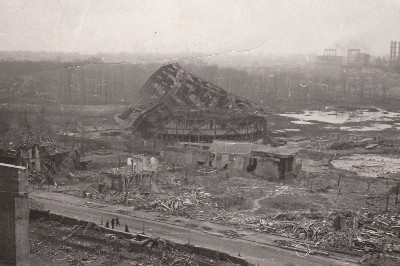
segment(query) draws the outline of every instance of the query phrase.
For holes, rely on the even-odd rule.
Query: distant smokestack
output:
[[[399,61],[400,57],[400,42],[398,42],[398,49],[397,58],[395,58],[395,61]]]

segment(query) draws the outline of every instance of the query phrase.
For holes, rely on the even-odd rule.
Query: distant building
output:
[[[359,66],[369,66],[371,61],[371,57],[370,54],[364,53],[359,53],[357,57],[356,61]]]
[[[324,56],[317,56],[317,60],[316,61],[317,65],[324,66],[339,66],[343,64],[343,56],[328,56],[322,55]]]
[[[360,66],[358,67],[365,66],[369,66],[371,61],[371,57],[370,54],[360,52],[360,49],[348,49],[347,65],[354,66]]]
[[[320,66],[324,66],[331,67],[339,66],[343,64],[343,56],[337,56],[337,52],[336,49],[325,49],[324,52],[325,53],[321,56],[317,56],[316,64]]]

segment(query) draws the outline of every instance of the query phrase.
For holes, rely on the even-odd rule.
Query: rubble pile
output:
[[[216,262],[212,259],[192,253],[183,252],[175,248],[174,244],[167,240],[156,238],[158,239],[152,239],[147,243],[146,248],[152,251],[152,253],[159,252],[152,256],[148,260],[146,265],[157,265],[161,263],[161,265],[205,265],[203,264],[212,265]]]
[[[159,197],[153,201],[149,203],[144,202],[144,204],[140,205],[135,205],[137,209],[153,210],[165,212],[172,214],[180,214],[184,213],[186,217],[187,216],[191,216],[191,212],[193,215],[194,208],[197,206],[211,206],[210,198],[211,194],[205,192],[200,190],[192,190],[191,192],[187,192],[183,193],[178,196],[172,195],[163,195]]]
[[[343,141],[341,142],[334,142],[330,147],[330,149],[339,150],[346,150],[350,149],[354,147],[356,147],[355,143],[350,141]]]
[[[36,217],[30,220],[31,236],[29,240],[31,249],[31,263],[35,265],[59,265],[61,261],[65,261],[72,265],[82,265],[92,263],[96,265],[173,265],[181,266],[198,265],[239,265],[229,261],[229,257],[220,256],[217,252],[212,251],[208,252],[203,252],[196,251],[196,248],[187,244],[177,244],[167,240],[157,237],[151,237],[140,234],[135,234],[122,236],[111,232],[104,232],[100,226],[89,224],[77,224],[52,220],[47,217]],[[250,265],[242,262],[240,265]]]
[[[358,253],[374,253],[389,252],[400,253],[400,216],[393,214],[383,214],[375,215],[371,213],[357,213],[349,212],[335,212],[324,215],[320,213],[290,214],[279,214],[269,219],[265,218],[259,220],[257,224],[249,224],[249,227],[261,232],[271,233],[303,240],[309,240],[313,242],[313,246],[323,248],[342,250],[346,250]]]
[[[29,183],[34,184],[42,184],[46,183],[46,177],[42,174],[41,173],[36,171],[32,169],[29,173],[28,178]]]
[[[217,231],[220,233],[226,236],[226,237],[233,238],[238,238],[242,235],[233,230],[219,230],[221,231]]]

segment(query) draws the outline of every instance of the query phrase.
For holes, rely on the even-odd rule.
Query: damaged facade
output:
[[[255,140],[261,137],[266,127],[266,119],[261,107],[245,99],[226,91],[187,72],[179,64],[173,63],[162,67],[151,76],[139,92],[139,96],[133,105],[116,119],[125,128],[131,128],[133,132],[140,132],[144,138],[155,138],[163,140],[173,140],[197,142],[211,142],[216,139],[245,140]]]
[[[100,173],[104,174],[101,178],[100,183],[112,190],[122,191],[128,187],[131,183],[140,186],[155,186],[151,180],[152,180],[158,171],[159,163],[159,159],[154,156],[139,155],[135,155],[127,158],[127,162],[126,167],[114,168],[109,171]]]
[[[301,169],[301,164],[296,159],[297,152],[288,148],[280,147],[274,148],[262,144],[247,142],[225,141],[214,141],[210,147],[209,152],[213,154],[213,164],[218,170],[232,169],[250,172],[257,176],[265,178],[281,179],[285,178],[289,175],[297,175]]]
[[[215,140],[212,144],[208,146],[202,143],[190,145],[182,143],[174,146],[165,148],[161,153],[162,158],[168,163],[173,164],[180,164],[194,167],[203,165],[216,168],[218,170],[235,170],[248,172],[260,177],[276,179],[283,179],[290,175],[297,175],[301,170],[301,163],[296,159],[297,151],[282,147],[272,147],[257,143],[233,141],[225,141]]]
[[[139,174],[143,174],[157,172],[159,164],[158,160],[156,157],[152,156],[139,155],[135,155],[135,156],[127,158],[127,170],[131,170],[133,174],[134,173]]]

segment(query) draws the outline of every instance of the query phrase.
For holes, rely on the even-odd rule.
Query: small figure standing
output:
[[[117,216],[115,220],[115,225],[118,226],[120,226],[119,218]]]
[[[106,221],[105,227],[108,228],[109,228],[109,221]]]
[[[125,232],[129,232],[128,226],[129,225],[125,224]]]
[[[111,222],[111,226],[113,230],[114,228],[115,222],[114,218],[112,218]]]

